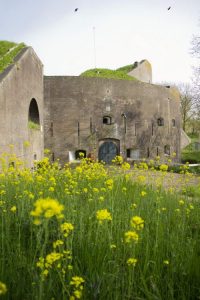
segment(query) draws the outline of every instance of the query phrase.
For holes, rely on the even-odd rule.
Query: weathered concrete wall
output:
[[[191,139],[189,137],[185,132],[186,131],[181,130],[181,149],[185,148],[187,146],[191,143]]]
[[[152,68],[150,63],[146,60],[142,60],[141,62],[136,62],[134,63],[138,65],[133,69],[133,70],[128,73],[128,75],[132,76],[143,82],[150,83],[152,83]]]
[[[14,151],[19,158],[27,161],[29,166],[32,165],[34,158],[40,159],[43,155],[43,66],[38,58],[32,48],[26,48],[16,57],[15,64],[3,73],[0,75],[0,154],[3,152],[9,152],[9,144],[14,145]],[[28,128],[29,110],[30,103],[32,99],[35,99],[38,105],[40,124],[39,130],[34,133]],[[29,148],[27,141],[32,145]]]
[[[164,158],[169,156],[165,152],[167,145],[170,149],[170,153],[177,152],[177,161],[180,156],[180,128],[179,95],[177,91],[171,88],[138,82],[132,82],[120,80],[110,80],[98,78],[70,77],[53,76],[51,77],[44,77],[44,122],[45,148],[51,149],[55,158],[59,158],[63,163],[69,160],[69,154],[77,150],[85,150],[87,154],[98,157],[99,148],[102,142],[107,141],[115,141],[115,145],[119,145],[119,153],[125,157],[130,155],[130,150],[139,152],[139,158],[154,158],[158,155]],[[109,117],[112,124],[104,124],[103,117]],[[164,126],[158,126],[158,118],[164,118]]]

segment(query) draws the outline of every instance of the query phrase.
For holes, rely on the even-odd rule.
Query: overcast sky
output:
[[[151,64],[153,71],[153,82],[189,82],[192,75],[192,65],[196,64],[190,53],[191,41],[193,34],[200,34],[200,0],[73,0],[0,0],[1,17],[0,22],[0,39],[18,42],[24,42],[28,45],[32,46],[44,65],[44,75],[78,75],[86,69],[97,67],[114,69],[146,58]],[[79,8],[77,12],[73,12],[75,8]]]

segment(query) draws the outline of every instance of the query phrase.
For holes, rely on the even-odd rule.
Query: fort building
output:
[[[152,84],[152,72],[150,63],[145,60],[139,63],[135,63],[133,69],[129,74],[139,80],[123,80],[78,76],[43,76],[43,65],[31,47],[26,47],[21,50],[12,63],[0,73],[0,153],[11,151],[9,145],[14,145],[14,150],[17,156],[27,161],[28,166],[32,166],[35,160],[40,160],[43,156],[44,148],[48,148],[52,154],[52,160],[60,159],[61,164],[77,159],[81,151],[84,156],[108,163],[117,155],[122,155],[126,160],[150,159],[159,156],[163,159],[169,158],[172,153],[176,153],[176,161],[180,160],[181,138],[180,99],[178,89]]]

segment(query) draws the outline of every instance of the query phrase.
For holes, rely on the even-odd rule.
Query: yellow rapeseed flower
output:
[[[168,265],[169,265],[169,261],[168,260],[164,260],[163,263],[163,264]]]
[[[141,191],[141,196],[143,197],[147,194],[146,191]]]
[[[66,223],[61,224],[60,227],[62,234],[63,232],[64,237],[68,237],[68,236],[71,232],[72,231],[74,230],[74,226],[70,223],[64,222]]]
[[[5,284],[2,282],[0,282],[0,296],[5,294],[7,291],[7,289],[6,284]]]
[[[129,258],[127,261],[128,266],[135,266],[138,260],[135,258]]]
[[[36,210],[31,211],[31,215],[37,218],[37,219],[44,216],[46,218],[50,218],[54,216],[55,216],[60,219],[60,218],[64,218],[63,217],[62,211],[64,210],[64,206],[54,199],[52,199],[48,197],[49,198],[39,199],[34,203],[35,209]]]
[[[15,213],[17,209],[16,206],[12,206],[10,209],[11,212]]]
[[[111,221],[112,219],[110,212],[109,213],[107,209],[101,209],[103,210],[98,210],[96,213],[96,217],[98,221],[99,219],[99,223],[102,224],[102,221],[109,220],[107,221]]]
[[[125,242],[128,243],[132,242],[132,241],[136,243],[137,243],[139,239],[139,234],[138,236],[137,232],[133,231],[127,231],[129,232],[125,232],[124,237],[125,235]]]
[[[64,244],[65,243],[61,240],[55,240],[57,241],[53,242],[53,246],[54,250],[55,248],[60,246]]]
[[[72,280],[70,281],[70,285],[75,286],[77,288],[79,288],[85,281],[82,277],[76,276],[72,277]]]
[[[135,217],[132,217],[131,222],[131,226],[137,230],[143,229],[144,227],[144,221],[141,217],[137,216],[133,216]]]

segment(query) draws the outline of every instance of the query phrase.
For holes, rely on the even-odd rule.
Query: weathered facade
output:
[[[160,86],[151,84],[151,65],[145,60],[139,64],[140,69],[134,69],[134,77],[138,73],[141,80],[142,67],[145,69],[143,81],[132,81],[66,76],[43,76],[43,69],[42,64],[31,47],[27,47],[15,58],[15,63],[6,69],[0,76],[0,154],[4,152],[10,152],[10,144],[14,145],[14,150],[18,157],[28,162],[28,166],[32,166],[34,161],[42,158],[44,148],[50,149],[52,153],[52,160],[59,159],[62,164],[78,158],[81,151],[85,156],[109,163],[116,155],[121,155],[128,160],[134,160],[159,156],[164,159],[169,157],[175,151],[177,161],[180,157],[180,146],[181,130],[179,93],[175,88]],[[38,126],[32,129],[31,123]]]
[[[17,157],[27,162],[28,167],[32,165],[34,159],[41,159],[43,156],[43,147],[44,149],[43,138],[43,66],[33,49],[28,47],[23,49],[15,59],[15,63],[8,67],[4,72],[0,74],[0,155],[5,152],[6,153],[14,152]],[[30,129],[29,122],[32,121],[38,126],[37,130]]]
[[[180,155],[180,136],[179,93],[173,88],[160,86],[134,81],[112,80],[96,78],[49,76],[51,77],[44,77],[44,99],[45,103],[44,118],[45,146],[52,150],[54,159],[59,158],[62,163],[77,158],[79,152],[83,152],[87,156],[107,162],[109,162],[117,155],[121,155],[125,158],[130,159],[154,158],[159,155],[161,158],[168,157],[172,152],[176,152],[177,161]]]

